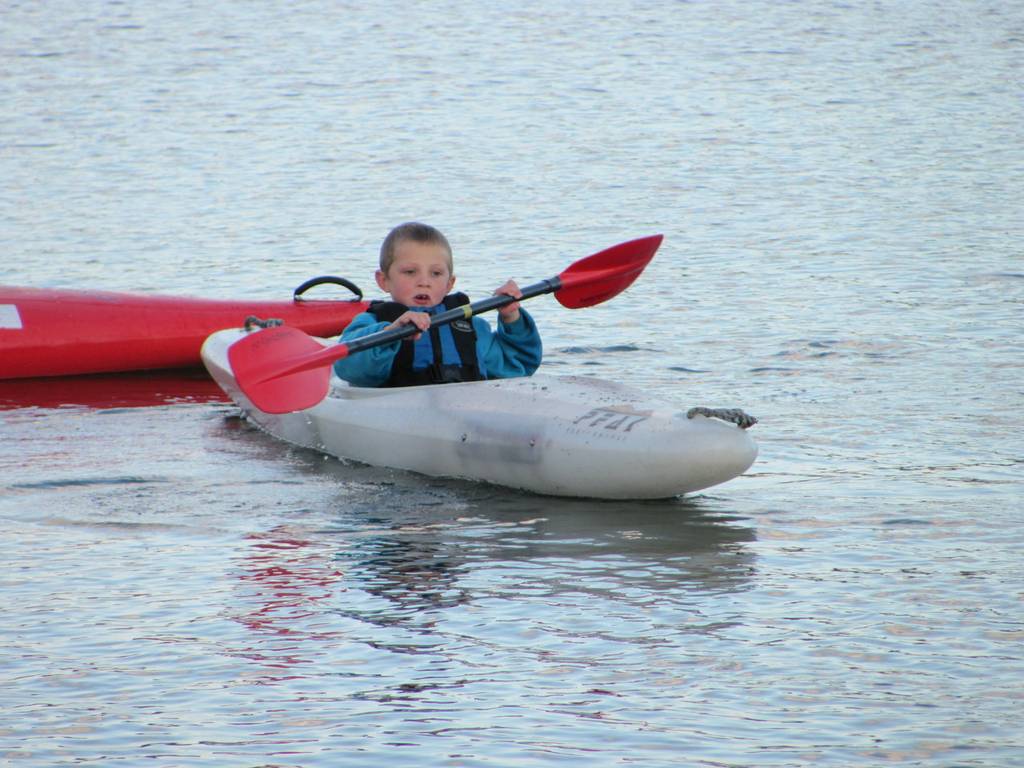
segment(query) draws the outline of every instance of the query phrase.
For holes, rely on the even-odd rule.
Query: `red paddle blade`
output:
[[[621,243],[577,261],[559,275],[563,287],[554,292],[556,299],[566,308],[580,308],[592,306],[603,302],[623,291],[633,283],[653,257],[664,238],[659,234]]]
[[[279,326],[254,332],[234,343],[228,350],[228,358],[238,386],[255,407],[264,412],[274,414],[286,413],[311,407],[325,398],[328,392],[331,369],[324,354],[335,354],[335,359],[342,357],[339,347],[328,348],[298,329],[286,326]]]

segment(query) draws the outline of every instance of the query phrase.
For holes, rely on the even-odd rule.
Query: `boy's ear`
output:
[[[387,292],[388,290],[386,286],[387,277],[384,272],[379,269],[375,273],[375,279],[378,286],[381,290]]]
[[[455,284],[456,280],[456,279],[455,275],[452,275],[449,280],[448,285],[448,287],[446,293],[451,291],[451,290]]]

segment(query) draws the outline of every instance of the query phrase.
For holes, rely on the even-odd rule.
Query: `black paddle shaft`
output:
[[[517,298],[504,294],[499,294],[432,316],[431,327],[436,327],[448,324],[460,319],[466,319],[490,310],[498,309],[511,303],[558,291],[563,286],[559,275],[526,287],[522,291],[521,297]],[[349,355],[366,349],[391,343],[407,338],[421,332],[417,325],[407,324],[396,328],[383,330],[345,343]]]

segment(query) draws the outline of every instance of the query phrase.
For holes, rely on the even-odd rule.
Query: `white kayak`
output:
[[[744,473],[757,457],[757,446],[747,432],[734,424],[700,415],[689,418],[685,410],[617,383],[590,377],[565,377],[537,374],[532,377],[401,388],[359,388],[333,377],[327,397],[309,409],[274,416],[256,408],[237,385],[228,360],[228,348],[247,334],[241,330],[224,330],[209,336],[202,349],[202,360],[216,382],[260,428],[279,439],[346,459],[440,477],[472,479],[546,495],[619,499],[652,499],[676,496],[723,483]]]

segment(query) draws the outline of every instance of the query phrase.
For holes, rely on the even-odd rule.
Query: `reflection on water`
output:
[[[160,371],[0,380],[0,411],[29,407],[56,408],[71,406],[83,406],[93,408],[143,407],[180,403],[227,402],[226,396],[203,370],[182,370],[178,371]]]
[[[569,592],[611,597],[628,603],[632,594],[643,600],[653,591],[671,595],[686,591],[717,593],[742,588],[754,570],[754,555],[743,545],[755,539],[753,531],[725,520],[705,518],[698,510],[684,505],[642,509],[604,508],[599,505],[574,509],[560,500],[514,498],[516,511],[498,509],[505,499],[492,497],[485,502],[471,503],[454,518],[433,510],[370,521],[377,528],[351,533],[354,542],[338,554],[349,585],[386,599],[386,604],[376,602],[362,618],[383,624],[408,623],[423,626],[419,611],[434,612],[492,595],[509,596],[526,590],[549,601]],[[481,573],[503,573],[483,588],[478,579]]]
[[[745,521],[721,512],[706,513],[700,500],[641,502],[577,500],[534,496],[458,481],[440,481],[407,473],[349,465],[306,450],[287,450],[292,467],[317,483],[328,479],[339,492],[327,503],[331,516],[312,527],[288,524],[251,537],[234,571],[239,581],[236,618],[254,633],[241,655],[266,666],[292,665],[324,653],[317,646],[338,644],[340,636],[374,650],[405,654],[437,653],[451,644],[492,647],[510,642],[466,619],[486,610],[499,625],[506,610],[519,631],[547,632],[569,620],[559,631],[571,646],[596,632],[587,619],[575,627],[572,618],[578,609],[587,613],[603,603],[620,615],[617,644],[647,643],[653,636],[718,628],[720,623],[703,620],[702,602],[746,588],[755,572],[754,531]],[[260,433],[232,425],[233,439],[282,447]],[[284,634],[290,642],[286,653],[278,643]],[[622,631],[632,624],[635,634]]]
[[[384,626],[405,623],[423,627],[432,625],[432,618],[421,621],[417,614],[421,612],[434,612],[469,602],[470,596],[459,584],[459,576],[466,568],[464,558],[458,547],[433,538],[429,533],[406,535],[399,529],[392,534],[370,533],[357,544],[338,553],[338,558],[345,570],[348,583],[370,594],[385,598],[381,608],[360,615],[341,608],[342,613],[352,616],[359,615],[364,619]]]
[[[333,641],[338,634],[314,621],[322,603],[334,600],[336,588],[343,575],[324,555],[322,546],[300,531],[281,526],[272,530],[246,535],[245,556],[237,564],[234,573],[240,583],[236,604],[241,612],[232,612],[232,618],[251,630],[254,636],[252,644],[236,651],[237,655],[271,668],[285,668],[307,660],[302,655],[302,646],[309,641]],[[287,642],[283,648],[278,643],[283,639]]]

